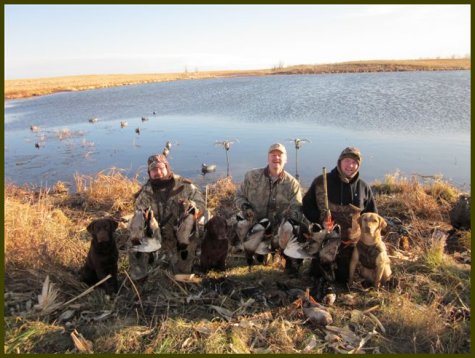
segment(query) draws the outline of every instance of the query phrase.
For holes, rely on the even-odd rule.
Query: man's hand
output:
[[[244,214],[245,218],[249,221],[253,221],[254,216],[254,212],[251,208],[247,208],[244,212]]]

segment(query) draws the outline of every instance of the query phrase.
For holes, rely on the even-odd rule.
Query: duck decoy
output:
[[[96,123],[98,120],[98,118],[94,117],[92,118],[91,118],[88,120],[90,124],[91,123]]]
[[[215,141],[214,145],[220,145],[224,148],[226,153],[227,171],[227,176],[229,176],[229,161],[228,152],[230,149],[232,144],[233,144],[239,141],[236,139],[232,140],[227,140],[219,141]]]
[[[143,122],[150,120],[146,117],[141,117],[142,122]]]
[[[40,148],[40,144],[37,142],[36,141],[35,146],[38,150]]]
[[[135,134],[136,132],[139,136],[141,132],[140,128],[137,127],[135,130]]]
[[[121,128],[127,127],[128,126],[128,122],[124,120],[125,121],[121,121],[120,124]]]
[[[32,132],[37,132],[39,131],[39,127],[34,125],[32,125],[31,124],[30,129]]]
[[[304,143],[310,143],[311,141],[307,139],[293,138],[295,139],[288,139],[288,141],[293,142],[295,146],[296,152],[296,172],[295,177],[298,181],[299,180],[298,167],[298,151]]]
[[[214,164],[206,165],[208,164],[203,163],[201,168],[201,172],[203,176],[209,173],[215,172],[216,170],[216,165]]]

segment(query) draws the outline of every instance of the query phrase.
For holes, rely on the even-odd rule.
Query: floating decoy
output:
[[[150,120],[146,117],[141,117],[142,122],[143,122]]]
[[[98,118],[94,117],[92,119],[91,117],[88,121],[91,123],[96,123],[98,120]]]
[[[140,135],[141,130],[139,129],[141,128],[137,128],[136,127],[135,132]]]
[[[167,157],[170,151],[169,150],[167,147],[165,147],[162,152],[162,154],[166,157]]]
[[[37,132],[39,131],[39,127],[34,125],[32,125],[31,127],[30,125],[30,130],[33,132]]]
[[[36,141],[35,146],[38,150],[40,148],[40,144],[37,142]]]
[[[171,149],[172,145],[173,144],[169,141],[167,141],[165,145],[165,146],[169,151]]]
[[[153,111],[153,115],[156,115],[156,113],[157,112]]]
[[[216,170],[216,165],[214,164],[206,165],[208,164],[203,163],[201,168],[201,172],[203,176],[209,173],[215,172]]]
[[[127,127],[128,126],[128,122],[124,120],[125,121],[121,121],[120,124],[121,128]]]

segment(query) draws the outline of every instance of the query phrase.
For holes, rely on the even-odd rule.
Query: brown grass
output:
[[[306,289],[314,284],[307,274],[309,263],[305,262],[300,275],[296,277],[286,275],[278,262],[267,266],[256,266],[249,272],[242,255],[230,255],[226,273],[211,272],[203,276],[199,285],[176,282],[163,266],[158,266],[144,283],[134,288],[127,277],[128,262],[124,244],[127,239],[125,224],[121,223],[117,232],[120,255],[119,264],[119,281],[122,286],[119,295],[108,297],[99,289],[77,299],[87,287],[78,281],[77,272],[87,253],[89,236],[85,228],[90,220],[109,214],[119,219],[133,212],[133,194],[140,187],[137,178],[129,179],[117,168],[91,176],[76,175],[75,192],[70,194],[67,185],[58,182],[52,189],[6,186],[4,190],[5,202],[5,353],[74,353],[79,352],[69,334],[74,330],[91,343],[93,353],[346,353],[350,352],[385,353],[468,353],[470,349],[470,324],[471,266],[459,262],[444,249],[445,237],[440,235],[449,229],[448,211],[458,191],[440,179],[424,182],[392,175],[385,179],[384,191],[375,195],[382,216],[402,219],[406,234],[395,230],[386,237],[391,257],[394,279],[380,290],[363,287],[359,282],[351,291],[351,304],[341,292],[334,306],[329,308],[334,320],[332,331],[305,321],[304,313],[275,285],[280,282],[292,288]],[[211,210],[222,215],[230,215],[232,200],[236,187],[231,178],[223,178],[208,186],[208,203]],[[55,303],[60,305],[74,298],[74,302],[46,315],[32,308],[37,303],[43,282],[47,274],[58,291]],[[409,251],[402,250],[394,244],[400,235],[409,235],[411,244]],[[73,311],[73,317],[62,322],[58,317],[67,310]],[[470,232],[465,232],[464,239],[470,241]],[[374,186],[376,193],[380,184]]]
[[[94,89],[129,85],[172,81],[179,80],[202,79],[225,77],[273,75],[278,74],[310,74],[356,72],[420,71],[441,70],[469,70],[471,66],[470,59],[427,59],[423,60],[396,60],[362,61],[315,65],[304,65],[257,70],[235,71],[220,71],[198,72],[139,74],[124,75],[126,74],[71,76],[63,77],[11,80],[5,80],[5,86],[4,93],[5,99],[11,99],[45,95],[58,92],[90,90]]]
[[[362,61],[357,61],[319,65],[306,65],[292,66],[280,69],[275,69],[273,73],[284,74],[310,74],[331,73],[376,72],[388,72],[411,71],[434,71],[457,70],[468,70],[471,68],[470,59],[427,59],[425,60],[384,60]]]

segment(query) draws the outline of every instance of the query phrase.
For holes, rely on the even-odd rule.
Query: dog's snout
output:
[[[97,231],[97,238],[98,242],[105,242],[109,241],[110,235],[109,236],[109,231],[105,229],[101,229]]]

